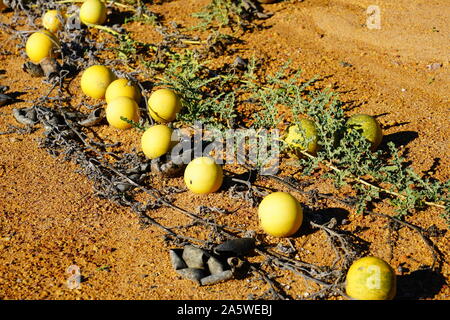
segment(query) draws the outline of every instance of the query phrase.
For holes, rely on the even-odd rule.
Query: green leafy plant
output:
[[[199,19],[200,23],[193,28],[196,29],[218,29],[228,27],[234,31],[241,30],[246,31],[255,27],[254,20],[266,18],[270,16],[262,12],[262,8],[251,1],[245,0],[212,0],[209,4],[203,8],[203,11],[193,14],[194,17]]]
[[[301,71],[297,71],[289,75],[285,64],[276,75],[267,77],[264,85],[256,84],[253,70],[249,71],[244,87],[251,90],[253,101],[260,105],[261,109],[255,116],[254,126],[258,128],[275,128],[284,121],[283,117],[278,115],[277,105],[285,105],[292,111],[293,123],[300,117],[307,116],[315,121],[317,127],[320,149],[315,157],[303,151],[304,157],[298,160],[298,165],[302,167],[305,173],[312,174],[315,168],[323,166],[329,169],[323,178],[332,178],[338,188],[350,182],[356,192],[356,206],[358,212],[363,212],[370,203],[382,201],[386,199],[393,205],[399,216],[403,216],[415,210],[419,210],[429,206],[434,206],[445,210],[444,217],[448,221],[448,198],[449,181],[442,182],[422,177],[416,173],[392,142],[387,144],[387,150],[370,151],[370,143],[356,130],[349,131],[346,124],[347,120],[343,104],[335,93],[328,90],[312,90],[308,89],[318,78],[300,82]]]
[[[369,204],[389,199],[399,215],[402,216],[430,205],[445,209],[448,204],[448,182],[444,183],[424,178],[415,173],[393,144],[389,143],[386,150],[370,151],[370,145],[357,130],[348,130],[345,106],[339,99],[337,94],[329,90],[320,90],[312,89],[313,85],[321,79],[317,77],[307,80],[302,79],[302,70],[289,71],[290,67],[289,61],[276,72],[262,77],[258,75],[255,59],[249,61],[246,71],[240,75],[210,70],[207,61],[199,62],[197,51],[187,50],[181,53],[172,53],[158,85],[170,86],[182,96],[185,108],[178,118],[183,124],[192,124],[196,121],[202,121],[205,125],[223,130],[243,125],[239,120],[236,108],[241,103],[251,103],[256,111],[252,113],[250,121],[246,124],[249,129],[282,129],[287,120],[285,115],[278,112],[281,105],[291,112],[290,123],[296,123],[300,117],[308,117],[316,123],[320,148],[316,156],[305,154],[297,163],[306,174],[313,174],[320,166],[329,168],[322,178],[331,178],[338,188],[350,183],[354,186],[357,211],[362,213]],[[217,6],[215,10],[231,10],[228,4],[213,1],[209,6]]]
[[[201,121],[204,125],[224,128],[231,127],[233,120],[236,116],[235,110],[236,96],[235,92],[231,89],[230,84],[235,78],[232,76],[224,76],[218,75],[210,76],[210,70],[204,64],[199,62],[193,51],[187,51],[184,53],[176,54],[173,61],[166,67],[162,80],[157,84],[170,87],[176,91],[182,97],[183,103],[183,108],[177,119],[186,124],[193,124],[197,121]]]
[[[169,86],[177,91],[183,98],[185,108],[178,118],[182,123],[192,124],[196,121],[201,121],[207,126],[222,129],[236,128],[236,123],[232,119],[237,119],[236,105],[250,101],[256,110],[251,117],[248,128],[257,130],[266,129],[285,129],[286,115],[280,114],[279,107],[283,106],[291,110],[291,123],[295,123],[302,117],[308,117],[316,123],[320,148],[316,156],[305,153],[297,162],[305,174],[314,174],[316,168],[323,167],[328,168],[322,178],[333,180],[337,188],[350,183],[355,191],[354,199],[357,212],[363,213],[370,204],[386,200],[392,204],[400,217],[428,206],[434,206],[448,211],[448,192],[449,182],[432,181],[428,178],[421,177],[415,172],[393,143],[388,143],[386,150],[370,151],[370,144],[358,130],[348,130],[346,113],[344,107],[337,94],[329,90],[315,90],[310,87],[320,79],[316,77],[309,80],[301,80],[301,70],[289,72],[289,63],[284,64],[274,75],[267,75],[260,80],[256,73],[256,61],[250,61],[246,72],[240,76],[215,73],[206,66],[206,62],[200,64],[193,51],[187,51],[183,54],[174,55],[173,60],[167,68],[161,84]]]
[[[289,63],[283,64],[275,74],[268,74],[265,64],[254,58],[249,61],[246,70],[238,70],[226,65],[213,68],[204,57],[211,57],[200,50],[185,49],[180,45],[193,46],[205,45],[216,49],[213,53],[219,56],[228,54],[225,42],[230,40],[215,28],[223,26],[243,26],[244,7],[232,7],[245,1],[213,1],[205,27],[214,29],[215,39],[197,40],[177,32],[164,35],[164,40],[155,45],[135,41],[128,33],[122,34],[110,27],[95,26],[117,37],[116,56],[126,62],[126,67],[137,73],[152,73],[151,87],[164,86],[174,89],[182,97],[184,107],[174,126],[191,126],[200,120],[207,128],[220,130],[226,139],[229,135],[245,141],[248,131],[261,135],[268,129],[278,129],[282,132],[291,124],[305,117],[314,120],[318,130],[320,148],[316,156],[304,152],[295,162],[303,174],[313,176],[315,180],[331,179],[338,189],[349,184],[354,192],[344,200],[351,203],[358,213],[368,213],[368,207],[377,202],[391,203],[399,217],[390,217],[390,222],[411,227],[423,236],[421,229],[401,220],[405,216],[428,206],[444,209],[442,216],[450,224],[450,201],[448,197],[449,182],[442,182],[416,173],[406,158],[393,143],[386,144],[383,150],[372,152],[369,144],[357,130],[347,131],[345,105],[333,91],[313,89],[320,78],[303,79],[301,70],[292,70]],[[166,240],[171,238],[184,243],[195,242],[212,247],[218,239],[235,238],[237,234],[243,235],[246,230],[216,223],[213,214],[206,214],[203,218],[187,209],[180,207],[170,198],[168,189],[158,189],[146,180],[149,162],[136,150],[126,154],[111,152],[116,145],[96,141],[85,134],[85,129],[69,118],[61,106],[43,107],[44,103],[52,104],[64,99],[50,100],[48,96],[58,85],[56,81],[51,90],[34,105],[38,118],[47,128],[42,144],[53,155],[64,154],[67,159],[74,159],[94,182],[97,194],[132,208],[144,224],[152,224],[164,230]],[[337,257],[332,266],[316,266],[289,256],[268,251],[261,245],[254,251],[266,259],[260,270],[252,265],[251,270],[259,274],[271,287],[271,294],[277,298],[282,297],[274,285],[274,277],[264,272],[264,265],[288,270],[318,284],[322,289],[311,296],[326,297],[326,293],[339,294],[345,275],[343,271],[360,252],[356,240],[342,233],[333,219],[322,225],[310,220],[310,226],[324,231]],[[150,210],[166,206],[192,219],[193,223],[183,226],[166,226],[151,217]],[[243,199],[253,204],[264,193],[250,180],[230,178],[244,186]],[[193,224],[212,229],[210,238],[202,240],[180,233],[183,228],[189,229]],[[250,175],[265,164],[265,159],[259,159],[255,162],[244,164]],[[138,12],[142,6],[142,1],[120,1],[125,8],[133,2],[137,17],[146,17]],[[144,203],[133,196],[137,191],[146,193],[152,200]],[[147,125],[122,118],[136,129],[144,130]],[[277,135],[265,138],[284,144]],[[243,117],[240,113],[248,107],[250,112]],[[433,245],[423,238],[432,251],[435,260]],[[97,270],[108,270],[110,266],[100,266]],[[285,177],[277,176],[279,182],[286,182]],[[313,200],[317,195],[306,192]],[[242,131],[230,131],[237,128],[247,129]],[[214,208],[203,207],[212,213]],[[376,216],[388,217],[376,212]]]
[[[243,0],[212,0],[205,8],[204,6],[204,11],[192,14],[194,17],[199,19],[202,21],[195,28],[205,29],[213,27],[218,27],[231,26],[235,25],[239,26],[242,22],[241,14],[243,13]]]

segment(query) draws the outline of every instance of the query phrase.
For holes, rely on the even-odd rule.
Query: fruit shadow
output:
[[[154,82],[149,80],[145,80],[139,83],[143,86],[142,87],[147,91],[150,92],[153,90],[154,86]]]
[[[130,11],[119,11],[118,9],[114,8],[113,8],[111,12],[108,15],[108,24],[111,25],[118,25],[123,26],[121,25],[125,24],[125,21],[130,18],[133,17],[133,13]]]
[[[438,271],[433,270],[429,269],[422,269],[414,271],[409,274],[405,275],[397,276],[397,292],[395,300],[416,300],[420,299],[433,298],[441,289],[446,283],[445,277]]]
[[[298,237],[312,234],[318,231],[318,229],[313,227],[311,223],[319,225],[324,225],[329,223],[333,220],[337,226],[343,224],[349,215],[349,211],[341,208],[329,208],[316,210],[307,206],[303,205],[303,220],[302,225],[296,233],[291,236],[295,238]]]
[[[412,141],[418,138],[418,133],[414,131],[401,131],[395,133],[389,134],[384,136],[382,141],[381,148],[387,150],[388,148],[387,146],[389,142],[393,142],[398,149],[400,146],[404,146],[408,144]]]
[[[228,191],[230,187],[237,185],[239,185],[244,184],[248,186],[256,182],[257,176],[258,176],[256,171],[249,170],[242,173],[237,174],[233,172],[224,169],[224,171],[227,175],[224,175],[224,180],[221,189],[227,191]]]
[[[227,170],[224,170],[223,182],[220,190],[224,192],[228,192],[231,196],[245,200],[246,203],[251,205],[252,207],[256,207],[262,200],[265,194],[278,191],[274,188],[254,184],[258,175],[256,171],[250,170],[240,174],[237,174]],[[234,210],[230,213],[238,211],[240,207]]]

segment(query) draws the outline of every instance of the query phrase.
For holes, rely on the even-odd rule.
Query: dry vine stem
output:
[[[162,191],[145,185],[139,181],[131,178],[106,160],[105,155],[111,156],[117,160],[123,159],[120,155],[110,152],[104,152],[100,150],[104,144],[89,139],[78,126],[69,119],[62,107],[58,106],[58,111],[65,121],[62,126],[54,125],[52,129],[57,137],[49,137],[60,148],[65,148],[64,152],[72,156],[79,157],[78,162],[96,172],[97,176],[88,178],[97,179],[99,183],[110,183],[114,177],[126,182],[137,190],[150,195],[158,204],[172,209],[192,219],[196,223],[213,230],[223,238],[231,239],[247,231],[242,229],[220,224],[210,219],[206,219],[188,210],[174,204],[166,198]],[[287,270],[307,280],[315,283],[321,287],[320,291],[313,294],[312,297],[338,294],[345,296],[342,290],[345,269],[348,265],[359,253],[352,245],[351,241],[338,231],[332,225],[320,224],[310,221],[310,225],[325,232],[332,248],[337,256],[331,268],[324,268],[285,256],[267,247],[263,242],[255,249],[256,253],[265,258],[268,265],[281,269]],[[212,241],[199,239],[176,233],[173,229],[178,227],[168,227],[158,222],[148,214],[150,203],[147,203],[142,211],[136,206],[142,204],[135,200],[122,199],[122,202],[132,208],[145,223],[153,225],[161,229],[168,235],[189,243],[197,242],[207,247],[213,245]],[[283,299],[287,298],[275,281],[267,272],[253,264],[249,268],[270,286],[269,292],[274,299]],[[391,216],[369,212],[365,213],[386,218],[408,227],[418,232],[433,254],[433,268],[438,257],[431,241],[425,236],[420,228]],[[275,175],[269,177],[290,187],[294,190],[302,193],[312,198],[323,197],[350,206],[349,202],[319,193],[306,192]],[[59,78],[60,91],[57,97],[51,100],[49,96],[57,86],[58,82],[54,82],[47,94],[35,101],[35,105],[53,101],[63,102],[67,97],[60,97],[64,75]],[[129,41],[133,41],[128,34],[122,34],[109,27],[94,25],[93,27]],[[395,192],[375,186],[364,180],[354,177],[357,182],[398,197],[405,197]],[[251,191],[263,196],[259,189],[249,181],[233,178],[232,181],[245,185]],[[200,44],[205,42],[183,39],[178,40],[187,44]],[[325,163],[330,169],[338,172],[341,170],[329,164]],[[66,136],[62,134],[67,129],[74,134]],[[442,208],[440,204],[426,202],[426,204]],[[61,1],[57,3],[81,2],[83,1]],[[112,178],[105,177],[105,168]],[[336,268],[337,262],[341,262],[341,269]],[[87,154],[91,152],[95,153],[95,157]],[[251,83],[242,79],[241,82],[251,84]],[[306,153],[304,154],[309,157],[314,157]],[[43,108],[40,113],[45,113]]]
[[[432,241],[425,236],[422,230],[418,227],[410,223],[401,220],[395,217],[389,215],[378,213],[371,211],[367,210],[363,213],[374,216],[381,217],[392,220],[396,223],[403,225],[417,232],[430,251],[433,259],[433,262],[430,269],[434,269],[440,266],[436,266],[440,259],[440,256],[435,247]],[[279,177],[272,175],[267,176],[287,186],[293,190],[301,193],[305,195],[310,195],[310,192],[307,192],[299,188],[285,180]],[[355,208],[347,201],[331,196],[317,192],[315,192],[315,195],[333,201],[337,202],[353,209]]]
[[[68,129],[74,133],[72,137],[79,141],[84,147],[78,151],[86,155],[86,152],[94,152],[97,156],[94,161],[87,159],[91,167],[100,166],[105,168],[137,189],[142,191],[148,194],[159,203],[165,206],[173,209],[191,218],[196,222],[201,224],[207,227],[211,227],[222,236],[228,239],[236,238],[235,233],[244,233],[246,230],[218,224],[208,219],[205,219],[190,211],[175,205],[169,201],[166,200],[161,192],[154,188],[145,186],[140,183],[135,181],[109,164],[109,163],[100,159],[104,157],[105,153],[97,150],[96,145],[87,141],[85,137],[66,116],[63,109],[59,108],[61,114]],[[330,283],[325,280],[334,274],[328,271],[322,271],[319,267],[286,257],[271,251],[267,251],[263,248],[257,248],[256,252],[263,256],[273,265],[280,268],[291,271],[307,280],[312,281],[322,286],[323,293],[325,292],[332,293],[335,289],[339,288],[340,283],[339,281],[342,277],[342,271],[338,272],[340,276]],[[176,233],[170,228],[159,223],[147,214],[139,216],[146,222],[150,223],[163,230],[169,235],[177,239],[191,243],[194,242],[200,243],[205,246],[209,246],[214,245],[210,242],[182,235]],[[272,279],[261,270],[254,266],[250,269],[259,274],[264,281],[270,286],[270,292],[273,299],[282,299],[286,298],[283,294],[277,287]],[[328,232],[333,232],[327,227],[322,225],[322,228]],[[66,130],[55,125],[54,130]],[[67,137],[58,137],[65,141]],[[132,202],[128,202],[128,205],[132,206]],[[335,295],[339,291],[334,291]],[[73,148],[68,145],[69,148]]]
[[[322,287],[320,294],[331,293],[342,295],[342,287],[344,275],[343,271],[334,270],[330,271],[324,271],[313,265],[283,256],[272,251],[264,251],[262,248],[255,251],[264,257],[274,266],[291,271],[309,281],[313,281]],[[159,190],[153,188],[144,186],[117,170],[108,163],[97,159],[97,163],[106,168],[136,188],[148,194],[165,206],[173,209],[191,218],[195,221],[207,227],[212,227],[223,236],[227,238],[235,238],[235,235],[226,229],[242,233],[246,231],[244,230],[224,225],[219,225],[214,222],[202,218],[197,215],[166,200]],[[310,222],[313,227],[318,228],[325,231],[336,254],[336,262],[342,258],[338,250],[344,250],[344,266],[348,266],[349,264],[357,255],[343,236],[326,226]],[[146,214],[146,219],[156,226],[162,229],[171,235],[179,239],[190,242],[194,241],[199,242],[197,239],[176,234],[170,229],[158,223]],[[81,141],[85,145],[91,150],[102,156],[96,149],[96,148],[86,141],[81,133],[72,126],[68,120],[64,117],[68,126],[72,130]],[[272,294],[275,298],[279,298],[283,295],[276,291],[272,280],[268,277],[264,275],[263,279],[270,285]],[[312,195],[311,194],[293,186],[277,176],[268,176],[271,178],[283,183],[304,194]],[[426,243],[432,250],[433,248],[419,229],[410,224],[400,221],[404,225],[410,227],[419,232]],[[238,179],[240,183],[244,183],[250,189],[252,186],[250,182]],[[337,247],[332,239],[337,239],[339,243]],[[326,196],[319,193],[315,193],[314,196]],[[336,198],[327,196],[328,199],[337,200]],[[331,282],[327,281],[330,277],[335,279]],[[436,260],[436,256],[433,250],[433,259]],[[399,220],[392,217],[386,216],[392,219]],[[203,245],[208,245],[206,241]],[[385,215],[378,214],[380,217]],[[261,274],[262,270],[257,273]]]

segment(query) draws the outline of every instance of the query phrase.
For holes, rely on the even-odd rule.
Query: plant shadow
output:
[[[304,220],[302,225],[300,228],[292,237],[296,238],[302,236],[309,235],[321,230],[321,229],[313,225],[320,225],[324,226],[333,232],[332,238],[341,238],[349,247],[360,255],[369,253],[370,243],[359,237],[353,232],[341,229],[339,226],[345,224],[350,212],[338,207],[315,210],[304,207]]]
[[[397,277],[397,291],[396,300],[416,300],[420,299],[433,298],[440,290],[446,283],[445,277],[438,271],[436,271],[429,269],[422,269],[414,271],[409,274],[400,276]]]
[[[20,102],[24,102],[25,100],[18,98],[21,96],[27,93],[25,92],[9,92],[8,91],[7,96],[9,96],[11,100],[4,105],[4,106]]]
[[[144,89],[151,92],[153,89],[155,85],[153,81],[147,80],[145,80],[140,83]]]
[[[317,224],[324,224],[329,222],[333,219],[335,219],[338,224],[342,224],[343,220],[348,218],[349,212],[349,211],[345,209],[336,207],[332,207],[332,208],[321,209],[319,210],[315,210],[308,215],[307,220],[311,221]]]
[[[436,173],[438,169],[441,164],[442,159],[440,158],[434,158],[432,164],[428,170],[423,171],[424,175],[424,176],[432,181],[437,181],[437,179],[433,177]]]
[[[385,130],[396,127],[398,127],[411,123],[409,122],[399,122],[401,123],[396,123],[389,125],[383,125],[383,130]]]

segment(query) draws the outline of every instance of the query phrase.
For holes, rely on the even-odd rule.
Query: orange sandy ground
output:
[[[269,288],[256,275],[211,286],[199,287],[189,280],[181,279],[170,267],[168,247],[162,239],[162,231],[154,227],[140,228],[137,218],[130,210],[100,199],[93,194],[91,183],[76,171],[77,166],[53,158],[37,146],[42,133],[42,129],[30,135],[0,134],[0,299],[247,299],[250,294],[259,295]],[[364,25],[366,18],[365,9],[374,2],[367,0],[306,0],[282,2],[264,6],[273,16],[263,23],[267,28],[243,35],[244,44],[236,45],[237,53],[244,58],[263,57],[273,70],[289,59],[304,70],[305,79],[317,74],[326,77],[321,84],[341,93],[341,99],[355,106],[348,112],[376,114],[384,129],[384,142],[392,141],[409,147],[408,158],[417,172],[434,169],[434,176],[442,180],[449,179],[449,133],[450,65],[448,45],[450,11],[445,0],[418,0],[376,1],[382,10],[382,30],[368,30]],[[370,253],[388,261],[398,273],[400,290],[404,298],[450,299],[450,288],[444,283],[449,281],[449,234],[431,238],[443,257],[441,276],[413,282],[418,295],[408,293],[420,266],[431,264],[430,252],[416,232],[404,227],[394,235],[390,234],[385,220],[336,209],[334,215],[346,217],[350,223],[342,228],[369,242]],[[198,206],[204,204],[239,211],[229,216],[217,216],[218,221],[256,230],[260,238],[271,244],[292,242],[299,250],[299,257],[305,261],[325,266],[333,261],[333,251],[320,230],[308,230],[291,239],[278,240],[264,235],[257,225],[256,209],[243,202],[228,198],[222,191],[212,195],[200,196],[185,192],[176,196],[176,204],[195,212]],[[8,124],[17,125],[11,114],[13,108],[30,106],[27,102],[48,89],[47,85],[23,72],[21,66],[26,60],[6,33],[0,32],[2,47],[16,54],[0,56],[0,84],[10,86],[12,92],[20,92],[22,102],[0,108],[0,131],[6,131]],[[150,9],[163,15],[166,23],[175,21],[185,26],[196,24],[189,14],[199,10],[206,0],[177,0],[159,5],[151,5]],[[305,298],[315,286],[290,273],[279,272],[279,281],[285,284],[286,292],[295,299]],[[438,209],[431,208],[405,218],[423,229],[435,225],[440,229],[447,229]],[[104,125],[98,128],[98,134],[110,141],[122,141],[126,147],[138,147],[138,137],[135,131],[119,132]],[[173,226],[188,222],[187,218],[170,209],[162,208],[151,213],[161,224]],[[78,265],[85,280],[79,289],[71,290],[66,287],[66,269],[71,265]],[[158,39],[158,34],[148,26],[131,22],[127,27],[137,39],[147,41]],[[184,186],[181,178],[152,181],[156,185]],[[82,99],[78,78],[71,85],[75,103]],[[429,71],[426,66],[435,62],[443,63],[439,70]],[[200,228],[192,230],[192,235],[201,238],[208,235]],[[323,201],[315,207],[338,208],[336,204]],[[284,187],[265,180],[260,182],[286,192]],[[320,184],[320,191],[333,191],[327,184]],[[11,14],[1,14],[0,21],[7,22]],[[401,275],[397,268],[401,265],[410,270]],[[388,208],[381,206],[378,210],[391,214]],[[224,62],[232,62],[235,56],[229,56]],[[302,202],[309,203],[302,196],[295,194]],[[258,257],[251,257],[250,261],[261,262]],[[343,61],[350,63],[351,67],[341,66]]]

